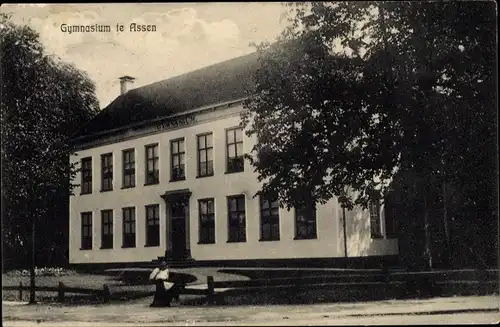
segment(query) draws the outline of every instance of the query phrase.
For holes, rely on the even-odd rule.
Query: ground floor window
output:
[[[369,205],[370,219],[370,223],[371,237],[374,238],[382,238],[381,221],[380,210],[380,202],[375,200],[374,201],[370,201]]]
[[[92,212],[83,212],[85,213],[81,213],[81,249],[92,249]]]
[[[215,243],[215,226],[214,203],[214,199],[213,198],[209,199],[205,199],[199,200],[199,243],[207,244],[211,243]]]
[[[396,204],[390,199],[389,199],[385,201],[384,206],[385,233],[387,238],[396,238],[398,233],[396,214]]]
[[[123,208],[123,247],[135,247],[136,245],[135,210],[134,206],[127,208]]]
[[[159,218],[159,204],[151,205],[146,206],[146,246],[159,246],[160,244]]]
[[[268,198],[260,197],[260,241],[271,241],[280,239],[279,226],[279,202],[274,197]]]
[[[295,239],[313,239],[317,238],[316,215],[316,208],[305,207],[301,208],[295,208]]]
[[[245,199],[244,195],[234,196],[228,197],[228,242],[246,242],[246,229],[245,206]]]
[[[105,249],[108,248],[113,248],[113,211],[111,210],[102,210],[101,213],[101,248]]]

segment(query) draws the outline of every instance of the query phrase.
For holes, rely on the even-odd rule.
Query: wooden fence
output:
[[[199,289],[183,286],[179,289],[179,294],[204,296],[208,304],[214,304],[217,298],[232,294],[246,294],[250,291],[263,291],[284,290],[297,291],[307,289],[340,289],[344,287],[361,289],[366,292],[372,292],[376,289],[391,287],[397,289],[406,294],[431,295],[438,295],[443,286],[456,284],[463,285],[468,284],[480,289],[486,289],[486,292],[498,291],[499,275],[498,270],[482,270],[470,271],[458,270],[456,271],[412,272],[375,272],[368,274],[323,275],[307,277],[296,277],[274,278],[226,281],[215,281],[213,276],[207,276],[207,289]],[[104,284],[102,289],[92,289],[68,287],[61,282],[57,287],[36,286],[35,291],[57,292],[58,302],[64,302],[65,294],[69,293],[94,295],[101,299],[103,303],[109,303],[111,294],[108,286]],[[30,286],[24,286],[21,282],[19,286],[3,286],[3,290],[18,290],[20,299],[22,300],[22,292],[30,290]],[[227,289],[222,292],[216,292],[216,289]],[[154,294],[148,291],[146,295]],[[118,292],[118,294],[127,292]]]
[[[465,285],[474,287],[487,293],[498,291],[498,270],[458,271],[412,272],[376,272],[368,274],[334,275],[324,275],[298,278],[294,277],[223,281],[215,281],[212,276],[207,276],[207,289],[195,289],[185,288],[181,290],[180,294],[200,295],[205,296],[208,304],[214,303],[216,297],[221,298],[225,295],[247,294],[251,291],[262,291],[285,290],[294,291],[316,289],[324,289],[339,290],[343,288],[357,288],[366,292],[371,292],[388,288],[396,289],[401,296],[438,296],[443,288],[458,286],[459,288]],[[222,292],[216,292],[216,289],[227,289]]]
[[[65,293],[81,294],[90,295],[94,295],[100,298],[103,303],[109,303],[110,299],[110,291],[108,286],[104,284],[102,289],[91,289],[75,287],[69,287],[65,286],[62,282],[59,282],[58,286],[54,287],[46,286],[35,286],[35,291],[42,292],[57,292],[57,296],[58,302],[63,303],[65,298]],[[2,290],[17,290],[19,295],[19,300],[23,300],[23,291],[28,291],[32,288],[28,285],[24,285],[20,282],[19,286],[2,286]]]

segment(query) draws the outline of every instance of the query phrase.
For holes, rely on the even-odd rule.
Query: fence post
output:
[[[58,301],[59,303],[63,303],[64,301],[64,284],[61,282],[59,282],[58,287]]]
[[[105,303],[109,303],[110,301],[110,293],[109,288],[105,283],[103,286],[103,302]]]
[[[22,293],[23,289],[23,285],[21,281],[20,280],[19,295],[19,300],[22,301],[23,299],[23,291]]]
[[[213,276],[207,276],[207,303],[209,304],[213,304],[214,302],[214,293],[215,295],[214,286],[214,280]]]

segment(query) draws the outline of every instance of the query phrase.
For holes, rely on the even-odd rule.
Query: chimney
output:
[[[120,82],[120,86],[121,92],[120,94],[124,94],[125,93],[129,90],[129,87],[134,81],[136,79],[130,76],[123,76],[119,78]]]

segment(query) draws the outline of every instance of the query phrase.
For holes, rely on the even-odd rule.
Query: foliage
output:
[[[262,68],[255,74],[256,86],[246,104],[247,111],[243,117],[248,135],[256,135],[258,140],[249,157],[263,185],[259,193],[277,194],[287,207],[311,203],[323,203],[334,195],[347,207],[357,204],[364,206],[373,198],[384,198],[391,189],[407,189],[418,216],[423,217],[431,210],[443,210],[443,225],[447,226],[449,217],[463,210],[479,210],[496,212],[496,140],[496,8],[493,2],[374,2],[318,2],[289,4],[289,25],[274,45],[262,44],[258,46]],[[490,214],[482,223],[490,229],[495,229]],[[407,176],[413,176],[408,184]]]
[[[403,166],[425,175],[439,175],[445,160],[448,171],[470,171],[470,162],[464,161],[464,142],[469,146],[477,144],[479,133],[489,139],[494,135],[494,19],[491,3],[437,3],[343,2],[333,3],[315,2],[308,5],[294,4],[290,27],[285,30],[276,45],[262,44],[257,48],[261,55],[262,68],[256,74],[256,88],[246,106],[249,110],[244,118],[250,135],[256,134],[259,140],[250,159],[264,182],[262,192],[274,192],[289,206],[302,202],[300,194],[306,189],[314,201],[323,202],[335,195],[340,196],[351,206],[351,200],[365,205],[374,194],[383,195],[393,174]],[[333,48],[339,38],[347,48],[347,53],[333,53]],[[353,188],[357,193],[345,194],[347,188]],[[488,159],[487,165],[490,170],[492,162]]]
[[[43,267],[41,268],[35,267],[35,275],[38,276],[61,276],[74,275],[77,273],[73,270],[69,270],[59,267]],[[12,270],[5,274],[8,276],[29,276],[31,271],[23,269],[25,270]]]
[[[366,125],[366,119],[350,108],[356,108],[361,105],[356,94],[360,90],[357,84],[357,73],[353,66],[360,65],[362,61],[350,61],[346,58],[335,58],[329,55],[327,47],[313,39],[299,39],[298,42],[283,44],[279,43],[267,57],[263,58],[262,67],[258,72],[257,95],[246,102],[247,112],[256,114],[252,120],[252,130],[259,140],[254,149],[258,156],[249,158],[257,168],[261,181],[272,176],[268,183],[264,183],[263,192],[277,193],[282,202],[291,206],[295,203],[303,206],[314,199],[320,201],[328,199],[343,192],[342,183],[338,182],[350,177],[347,171],[335,169],[331,159],[334,155],[338,161],[348,166],[355,161],[356,154],[348,150],[345,145],[351,143]],[[345,110],[330,110],[341,103],[348,104]],[[328,87],[317,88],[316,83],[328,83]],[[332,89],[346,90],[346,92],[332,93]],[[251,116],[244,116],[244,122],[248,121]]]
[[[27,26],[16,26],[10,20],[8,15],[3,14],[0,18],[1,35],[0,44],[2,75],[1,97],[2,143],[2,198],[3,202],[2,223],[3,242],[7,249],[26,248],[31,222],[34,217],[40,219],[37,238],[39,249],[43,249],[44,254],[51,254],[59,245],[63,247],[66,233],[69,195],[74,186],[69,182],[78,169],[69,163],[69,138],[75,132],[79,125],[87,121],[98,112],[98,103],[95,96],[95,86],[86,74],[67,64],[54,60],[52,56],[47,55],[37,33]]]

